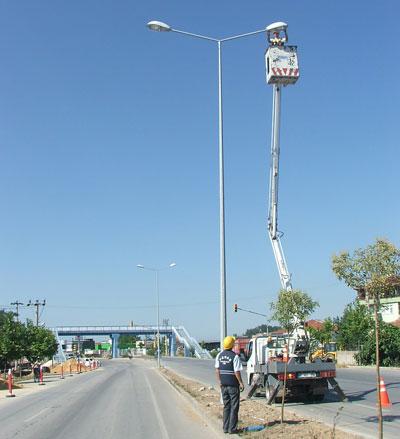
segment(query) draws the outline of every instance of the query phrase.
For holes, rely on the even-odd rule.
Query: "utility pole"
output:
[[[16,306],[16,314],[17,322],[19,322],[19,306],[25,305],[23,304],[25,303],[19,302],[18,298],[15,302],[10,303],[11,306]]]
[[[27,305],[28,306],[35,306],[36,308],[36,326],[39,326],[39,310],[42,305],[43,308],[46,304],[46,300],[44,299],[41,303],[37,298],[36,301],[33,303],[30,299]]]

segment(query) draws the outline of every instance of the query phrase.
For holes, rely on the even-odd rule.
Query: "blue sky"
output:
[[[330,256],[337,251],[368,245],[379,235],[399,245],[399,170],[398,113],[400,60],[397,54],[399,5],[394,0],[317,2],[313,1],[194,2],[149,0],[145,2],[22,0],[17,2],[0,1],[0,168],[0,305],[8,305],[12,300],[48,299],[42,318],[49,325],[155,323],[154,275],[135,268],[137,263],[162,267],[175,260],[177,267],[160,275],[161,317],[184,326],[199,339],[219,337],[218,137],[217,133],[217,52],[214,44],[171,33],[157,34],[144,26],[151,19],[160,19],[179,29],[221,38],[260,29],[280,19],[289,23],[289,42],[298,45],[301,77],[295,86],[284,89],[282,107],[280,211],[280,229],[284,231],[283,245],[295,288],[302,288],[321,303],[314,317],[338,316],[355,295],[336,280],[330,269]],[[264,34],[223,44],[226,201],[227,294],[229,331],[238,333],[263,322],[256,316],[232,312],[233,304],[264,313],[281,286],[266,231],[272,89],[265,82],[264,52],[267,46]],[[21,316],[32,317],[32,309],[24,309]]]

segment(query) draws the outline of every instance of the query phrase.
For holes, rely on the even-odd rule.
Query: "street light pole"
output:
[[[219,137],[219,208],[220,240],[220,344],[222,349],[223,345],[223,341],[227,334],[226,297],[226,272],[225,249],[225,223],[224,172],[224,159],[223,136],[223,118],[222,95],[222,64],[221,41],[218,41],[218,115]]]
[[[159,296],[159,271],[157,270],[155,271],[156,291],[157,312],[157,367],[160,368],[160,317]]]
[[[256,31],[237,35],[221,39],[211,37],[175,29],[165,23],[158,21],[150,21],[146,26],[151,30],[159,32],[173,32],[217,43],[218,55],[218,138],[219,150],[219,215],[220,259],[220,345],[223,350],[223,341],[227,334],[226,284],[226,271],[225,248],[225,210],[224,187],[224,159],[223,136],[223,116],[222,93],[222,43],[228,41],[254,35],[265,32],[266,28]]]
[[[151,271],[155,273],[156,298],[157,318],[157,366],[159,369],[161,365],[160,356],[160,315],[159,292],[159,272],[176,266],[176,262],[172,262],[167,267],[161,268],[147,267],[141,264],[137,264],[137,268],[146,270]]]

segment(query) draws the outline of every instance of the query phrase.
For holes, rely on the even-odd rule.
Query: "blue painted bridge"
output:
[[[63,326],[52,328],[55,334],[57,339],[68,336],[107,336],[111,338],[112,342],[112,352],[113,358],[118,357],[118,342],[120,335],[125,334],[141,336],[146,335],[154,336],[157,332],[158,328],[154,325],[144,326],[138,326]],[[174,356],[176,352],[176,340],[184,345],[185,356],[189,356],[192,350],[196,357],[201,359],[208,358],[212,358],[209,352],[201,347],[199,343],[194,338],[190,336],[186,329],[182,326],[170,326],[160,325],[159,330],[161,335],[166,335],[169,339],[170,356]],[[62,356],[64,355],[60,350],[59,354]],[[59,344],[61,351],[61,344]]]

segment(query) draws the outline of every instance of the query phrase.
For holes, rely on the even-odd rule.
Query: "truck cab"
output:
[[[254,373],[260,373],[262,366],[266,364],[274,358],[279,359],[283,359],[283,350],[287,342],[287,337],[283,335],[279,336],[259,335],[261,336],[255,336],[249,341],[248,348],[247,375],[247,382],[250,386]]]

